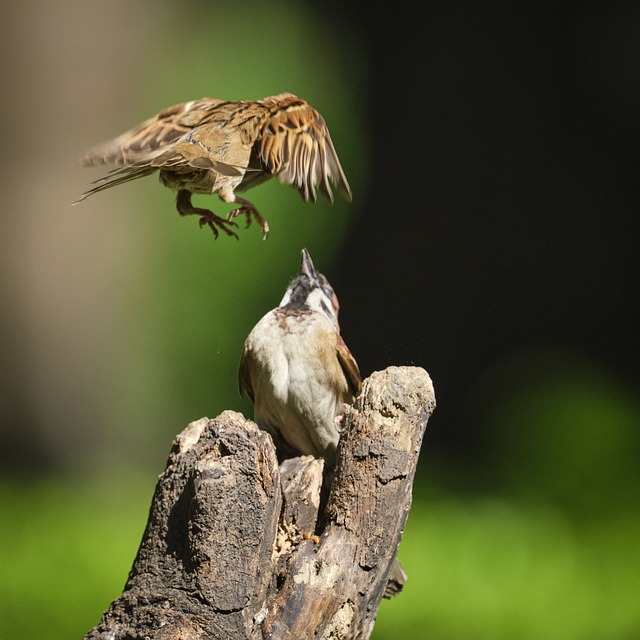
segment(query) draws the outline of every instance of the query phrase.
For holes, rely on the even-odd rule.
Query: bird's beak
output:
[[[313,263],[310,255],[305,247],[302,252],[301,262],[298,275],[306,275],[309,279],[314,280],[317,278],[317,273]]]

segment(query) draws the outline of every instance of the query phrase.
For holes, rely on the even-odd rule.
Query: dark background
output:
[[[448,2],[382,6],[361,2],[126,0],[30,0],[7,7],[0,22],[0,85],[3,89],[0,255],[0,638],[81,637],[120,592],[143,531],[153,488],[176,433],[191,421],[232,408],[251,416],[251,403],[239,398],[236,376],[243,341],[260,317],[279,302],[306,246],[340,297],[342,333],[365,375],[390,365],[421,365],[434,379],[438,407],[428,426],[400,557],[411,577],[403,596],[381,608],[374,638],[625,640],[639,635],[640,423],[638,317],[638,154],[640,138],[640,5],[636,2]],[[68,206],[102,173],[79,168],[76,158],[88,147],[123,131],[167,106],[195,98],[256,99],[285,91],[303,96],[324,115],[354,194],[353,202],[303,204],[295,191],[272,180],[247,194],[272,227],[266,243],[255,228],[215,241],[192,220],[178,218],[173,195],[150,178],[101,193],[74,208]],[[198,195],[194,204],[226,213],[218,199]]]
[[[430,446],[450,454],[491,455],[492,439],[478,430],[477,386],[486,371],[518,351],[542,351],[547,357],[522,357],[529,377],[541,379],[578,355],[604,368],[637,391],[640,351],[638,339],[638,158],[640,135],[640,8],[636,3],[558,2],[451,2],[386,12],[367,11],[365,3],[329,4],[348,21],[362,29],[371,61],[369,89],[365,98],[371,125],[373,165],[361,224],[351,233],[333,268],[335,285],[344,303],[342,330],[365,372],[390,364],[417,364],[428,368],[436,385],[439,405],[426,438]],[[514,383],[511,371],[503,381],[506,395]]]
[[[3,459],[11,468],[61,469],[110,444],[115,421],[162,420],[164,434],[198,414],[237,405],[235,370],[242,341],[260,315],[275,305],[296,267],[301,245],[307,245],[341,297],[343,334],[365,374],[392,364],[423,365],[435,380],[439,406],[426,440],[435,461],[465,467],[475,458],[490,474],[503,427],[492,412],[507,401],[551,378],[560,385],[581,376],[603,378],[629,401],[637,395],[640,350],[638,342],[637,160],[640,137],[640,8],[634,2],[450,2],[383,12],[359,2],[344,4],[330,1],[280,7],[271,16],[247,4],[247,46],[238,50],[234,21],[242,19],[232,5],[187,2],[155,11],[114,7],[95,23],[90,5],[56,13],[63,28],[38,17],[37,2],[25,4],[7,24],[3,72],[8,90],[5,167],[6,208],[2,278],[4,301]],[[273,183],[250,195],[277,222],[267,244],[248,232],[237,245],[210,242],[170,217],[172,196],[148,180],[96,197],[74,210],[67,206],[96,174],[74,165],[79,150],[118,132],[163,107],[201,94],[251,99],[283,90],[297,91],[324,112],[354,191],[353,205],[302,207],[296,194]],[[123,449],[146,455],[147,445],[130,441],[112,446]],[[152,465],[164,459],[163,440],[154,437]],[[637,451],[636,428],[625,448]]]

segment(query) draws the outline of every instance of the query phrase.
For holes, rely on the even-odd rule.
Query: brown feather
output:
[[[362,386],[362,377],[357,362],[339,333],[338,332],[336,350],[338,359],[354,398],[358,395]]]
[[[247,345],[244,345],[238,372],[238,384],[241,397],[246,393],[253,403],[255,399],[251,381],[250,370],[250,365],[247,356]]]
[[[332,202],[333,196],[328,181],[329,177],[347,200],[351,200],[351,191],[340,164],[327,127],[322,116],[305,101],[290,94],[283,94],[275,104],[273,110],[262,128],[262,134],[256,143],[258,156],[268,172],[274,175],[282,182],[297,187],[305,201],[316,199],[316,187],[320,186],[322,193]]]
[[[317,189],[332,202],[333,198],[330,180],[347,200],[351,201],[351,190],[341,166],[323,117],[304,100],[286,93],[260,100],[232,102],[211,98],[204,98],[170,107],[115,138],[88,150],[81,160],[84,166],[115,165],[117,169],[96,182],[97,186],[85,191],[80,200],[99,191],[145,176],[159,170],[162,183],[169,188],[192,193],[217,194],[226,202],[238,202],[242,206],[232,214],[243,213],[258,220],[266,234],[268,226],[251,203],[235,196],[234,192],[243,192],[274,176],[281,182],[295,187],[305,201],[315,201]]]

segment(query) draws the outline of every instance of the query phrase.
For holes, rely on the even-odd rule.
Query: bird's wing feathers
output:
[[[170,107],[113,139],[89,149],[81,159],[83,166],[93,166],[105,164],[114,164],[118,166],[159,166],[171,146],[189,134],[194,127],[210,121],[213,114],[222,101],[210,98],[204,98]],[[173,164],[178,163],[178,158],[172,158]]]
[[[338,334],[336,347],[338,359],[347,380],[347,382],[354,396],[357,396],[361,389],[362,383],[362,379],[358,364],[340,334]]]
[[[89,196],[106,189],[115,186],[143,177],[153,174],[158,169],[151,167],[119,167],[111,171],[106,175],[92,182],[94,186],[83,193],[78,200],[73,203],[74,205],[84,200]]]
[[[95,181],[96,186],[84,193],[78,202],[92,194],[117,185],[152,174],[159,169],[187,170],[191,167],[197,169],[212,169],[222,175],[234,177],[244,174],[241,168],[216,160],[209,154],[203,154],[202,145],[198,140],[190,141],[194,128],[211,123],[217,118],[227,117],[223,106],[231,104],[212,98],[204,98],[171,107],[113,139],[89,149],[81,159],[83,166],[94,166],[112,163],[118,167],[105,176]]]
[[[323,117],[305,101],[290,94],[258,101],[269,108],[264,115],[255,145],[257,155],[268,173],[276,176],[280,182],[294,186],[298,189],[305,201],[316,200],[316,186],[332,202],[333,197],[329,182],[329,177],[341,193],[347,200],[351,201],[351,190],[341,166]]]
[[[247,351],[246,345],[244,347],[238,371],[238,379],[239,389],[241,397],[246,393],[248,395],[252,402],[254,402],[254,391],[251,383],[251,379],[248,358],[246,357]]]
[[[351,192],[323,117],[305,101],[291,94],[282,94],[257,101],[228,102],[212,98],[204,98],[170,107],[112,140],[89,149],[81,159],[83,166],[113,164],[117,169],[96,182],[96,186],[85,193],[81,199],[98,191],[148,175],[158,169],[181,172],[197,169],[211,169],[224,176],[240,177],[249,172],[276,176],[280,182],[297,187],[305,201],[315,200],[317,187],[332,202],[333,196],[329,179],[347,200],[351,201]],[[256,167],[250,157],[251,149],[258,160]]]

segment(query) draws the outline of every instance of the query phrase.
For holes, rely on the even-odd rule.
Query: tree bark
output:
[[[323,462],[306,455],[279,463],[270,436],[237,412],[226,411],[213,420],[203,418],[187,426],[177,437],[156,488],[146,529],[123,594],[110,605],[99,624],[86,635],[85,640],[252,639],[369,638],[397,551],[410,505],[412,485],[424,430],[436,403],[430,378],[422,368],[392,367],[368,377],[353,407],[346,408],[333,479],[327,500],[322,499]]]

